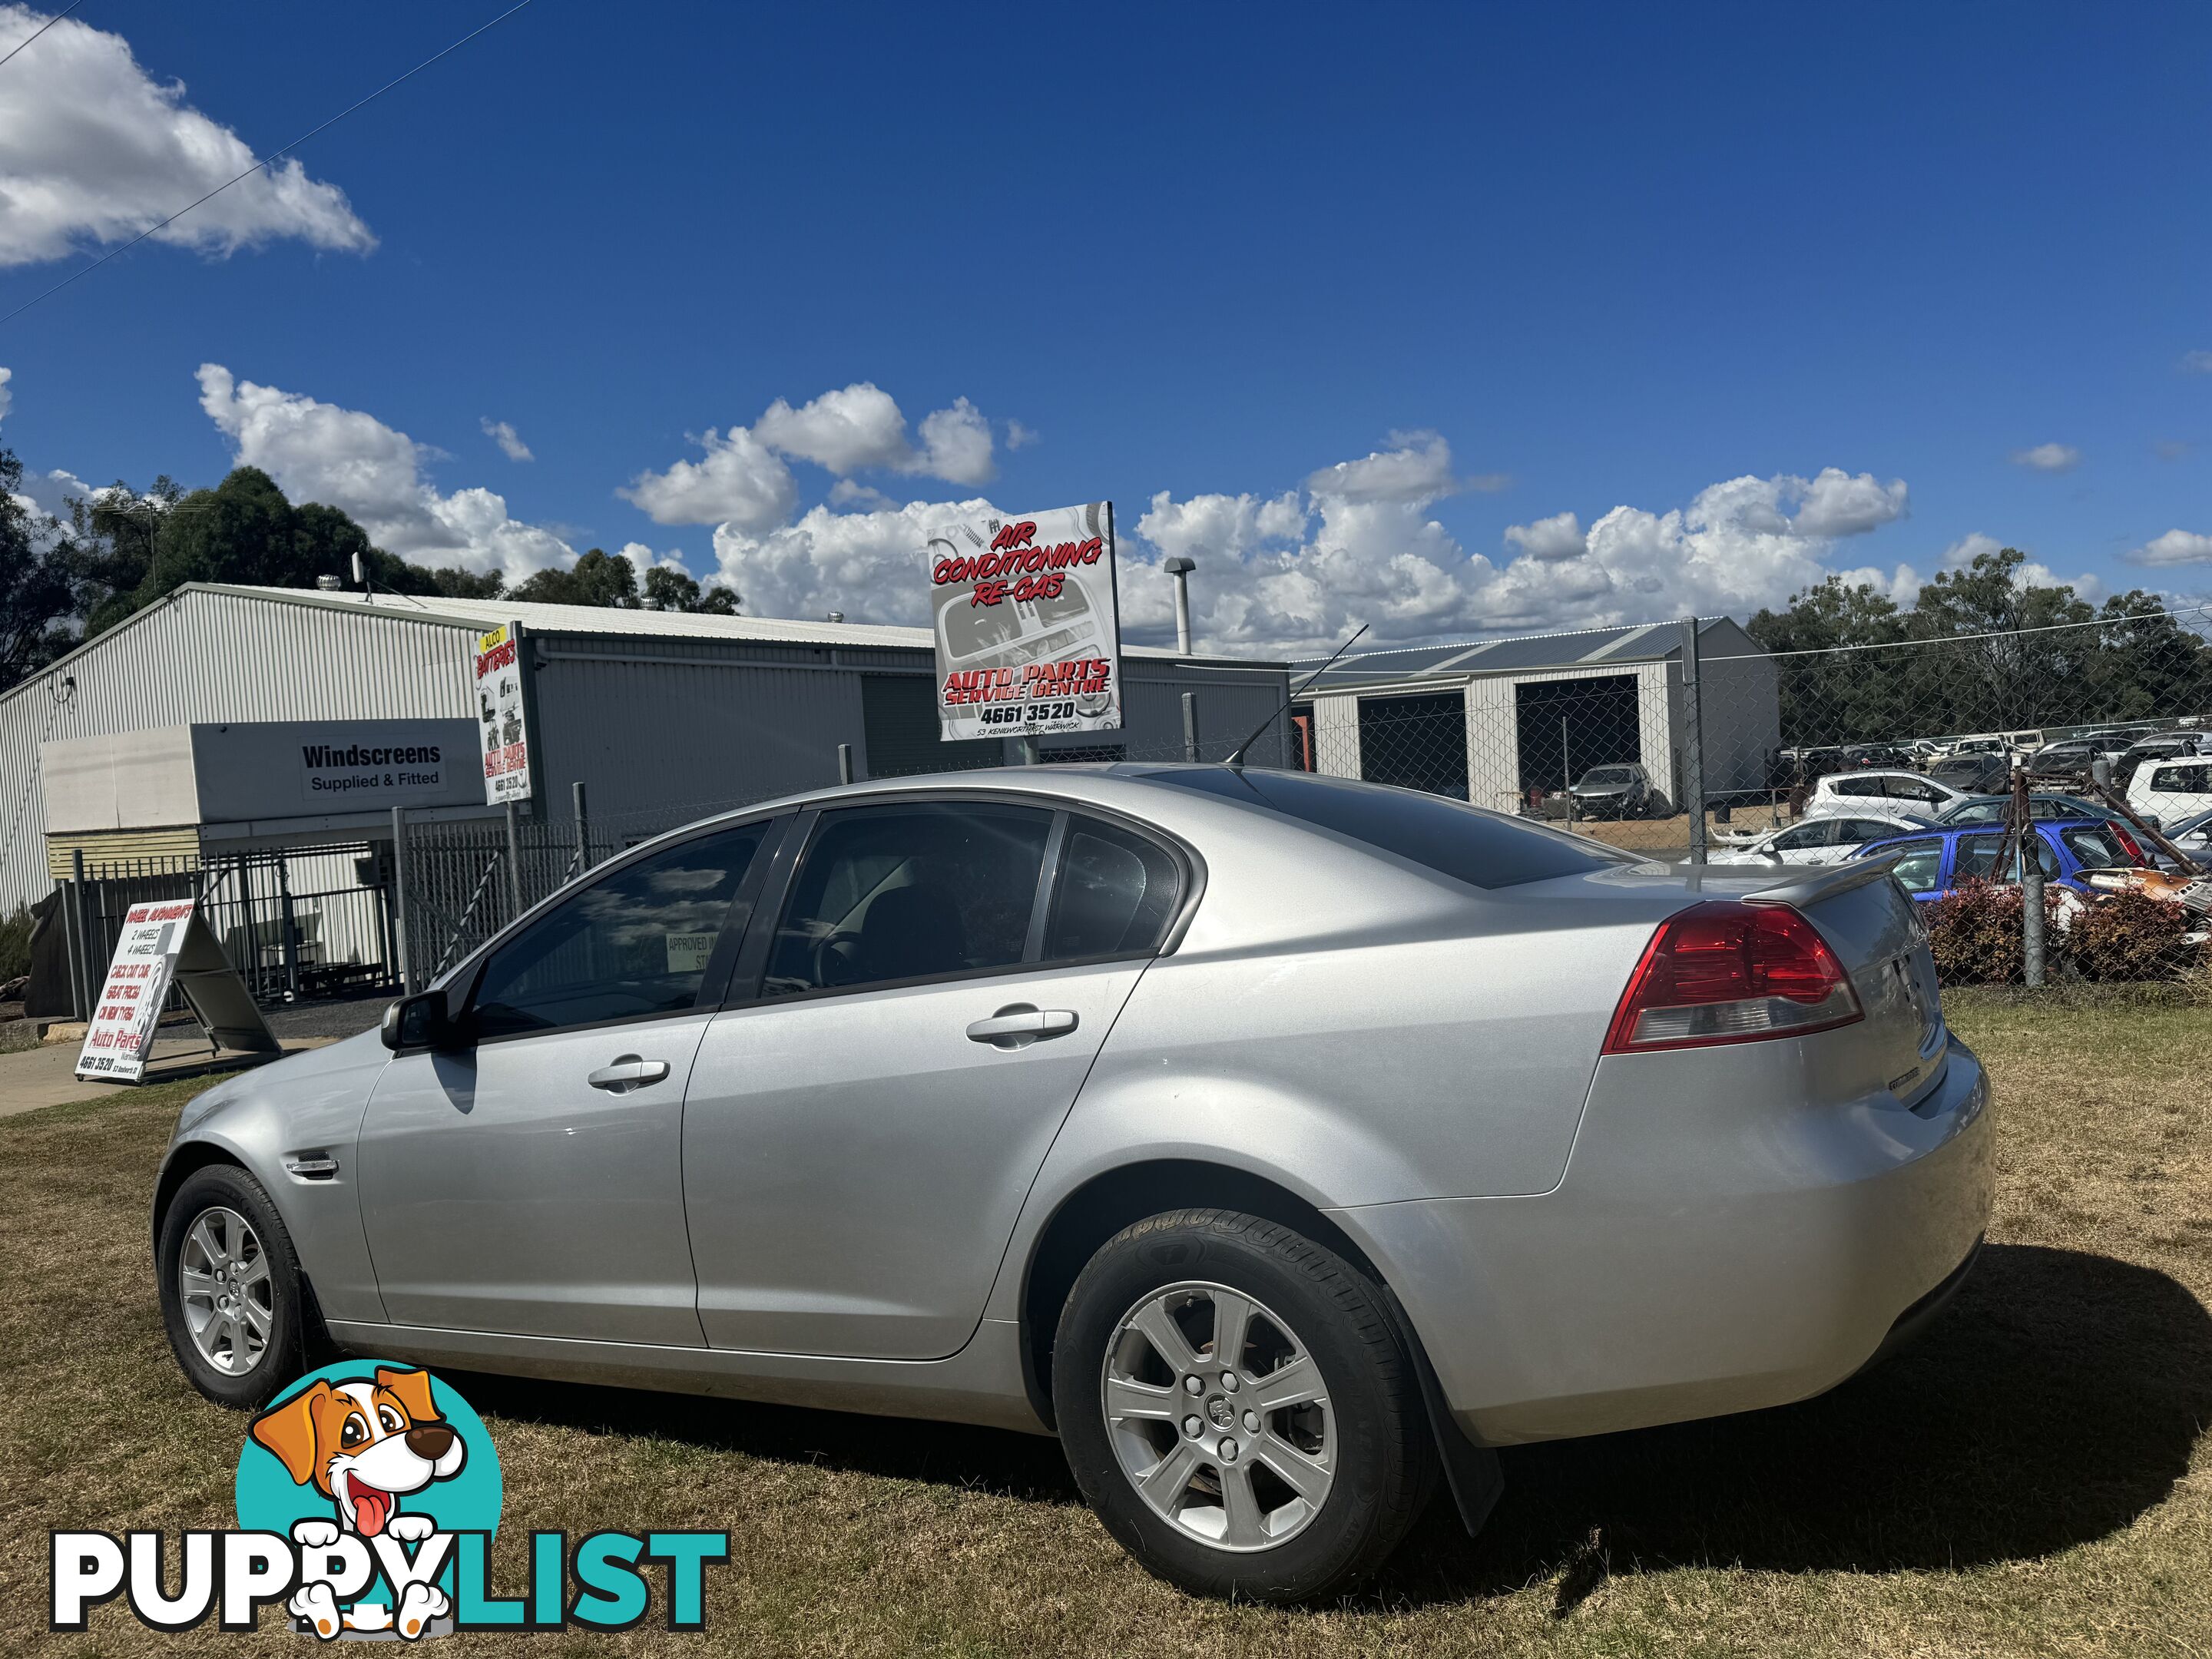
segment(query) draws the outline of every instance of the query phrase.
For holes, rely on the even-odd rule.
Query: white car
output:
[[[1949,786],[1920,772],[1871,769],[1828,774],[1820,778],[1804,812],[1808,817],[1885,806],[1890,811],[1929,818],[1970,793]]]
[[[1792,825],[1775,830],[1747,843],[1711,852],[1707,862],[1716,865],[1778,863],[1805,865],[1825,865],[1840,862],[1865,843],[1933,827],[1931,820],[1919,814],[1888,809],[1884,804],[1809,817]]]
[[[2212,808],[2212,757],[2201,755],[2148,760],[2137,767],[2129,782],[2125,797],[2130,807],[2146,817],[2162,823],[2176,824]]]

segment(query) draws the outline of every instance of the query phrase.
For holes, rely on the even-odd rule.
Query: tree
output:
[[[647,569],[641,586],[629,556],[593,548],[582,554],[570,570],[548,569],[536,573],[513,589],[511,597],[526,602],[726,615],[738,615],[739,594],[720,583],[702,592],[698,582],[686,573],[658,564]]]
[[[13,685],[51,663],[77,643],[74,623],[82,602],[74,542],[57,520],[32,513],[19,493],[23,469],[12,452],[0,449],[0,684]]]

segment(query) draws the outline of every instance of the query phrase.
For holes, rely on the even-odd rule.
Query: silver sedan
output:
[[[1584,839],[1431,796],[1295,773],[1123,766],[1016,769],[842,788],[704,823],[633,850],[544,902],[369,1034],[227,1081],[184,1109],[153,1199],[159,1289],[173,1346],[191,1383],[234,1407],[261,1402],[330,1343],[409,1361],[1056,1432],[1103,1522],[1152,1569],[1193,1590],[1291,1601],[1343,1589],[1377,1569],[1443,1478],[1471,1528],[1499,1490],[1493,1447],[1752,1409],[1813,1395],[1849,1377],[1940,1304],[1973,1257],[1991,1202],[1991,1138],[1983,1068],[1946,1028],[1913,907],[1882,869],[1693,871],[1638,862]]]

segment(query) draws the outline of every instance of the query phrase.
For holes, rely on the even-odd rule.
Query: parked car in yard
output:
[[[224,1081],[183,1109],[152,1194],[155,1268],[168,1339],[189,1381],[215,1401],[252,1407],[299,1371],[313,1331],[349,1348],[417,1362],[1054,1432],[1103,1524],[1157,1573],[1194,1590],[1281,1600],[1324,1595],[1377,1569],[1443,1474],[1471,1526],[1498,1491],[1494,1446],[1632,1428],[1802,1400],[1847,1379],[1939,1306],[1972,1260],[1991,1207],[1992,1137],[1982,1066],[1946,1029],[1924,936],[1881,869],[1670,871],[1553,829],[1425,794],[1303,774],[1115,763],[867,783],[764,805],[645,843],[560,890],[365,1035]]]
[[[1930,827],[1931,819],[1892,809],[1887,802],[1876,802],[1854,811],[1808,817],[1799,823],[1769,831],[1738,844],[1717,846],[1707,854],[1709,864],[1786,864],[1824,865],[1841,862],[1865,842],[1891,838],[1907,830]]]
[[[2127,786],[2125,798],[2131,808],[2161,823],[2183,820],[2212,806],[2212,758],[2200,756],[2154,760],[2138,767]]]
[[[2163,834],[2185,853],[2198,855],[2212,851],[2212,807],[2173,823],[2170,828],[2161,826]]]
[[[1670,811],[1666,797],[1654,785],[1644,768],[1640,763],[1621,763],[1596,767],[1587,771],[1569,793],[1577,817],[1622,818],[1665,817]]]
[[[2020,858],[2016,847],[2007,855],[2008,831],[1995,827],[1954,828],[1866,843],[1850,854],[1852,860],[1898,857],[1892,876],[1915,901],[1929,902],[1944,896],[1971,878],[2009,884],[2020,879]],[[2114,825],[2099,818],[2034,823],[2036,855],[2045,880],[2087,898],[2094,890],[2082,878],[2086,871],[2142,865],[2142,851]]]
[[[1869,801],[1881,800],[1900,809],[1929,816],[1964,797],[1966,793],[1922,773],[1900,769],[1879,769],[1834,774],[1820,780],[1805,809],[1808,815],[1850,811]]]
[[[1924,769],[1925,775],[1948,787],[1973,794],[1992,794],[2002,792],[2009,780],[2011,767],[2008,758],[2000,752],[1974,751],[1944,757]]]
[[[2008,820],[2014,808],[2014,799],[2008,793],[1970,795],[1936,811],[1933,821],[1948,827],[1978,823],[2002,823]],[[2036,819],[2092,818],[2118,823],[2126,822],[2120,812],[2081,797],[2039,791],[2029,795],[2030,816]]]
[[[2147,762],[2193,756],[2205,751],[2199,733],[2176,732],[2146,737],[2129,747],[2113,763],[2112,780],[2115,787],[2125,792],[2138,769]]]

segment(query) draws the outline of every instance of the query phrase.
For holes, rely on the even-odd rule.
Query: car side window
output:
[[[866,806],[823,813],[799,864],[773,939],[762,994],[764,998],[988,969],[1018,963],[1024,957],[1053,814],[1048,811],[978,802]]]
[[[586,886],[496,950],[486,962],[471,1000],[471,1021],[479,1038],[547,1031],[609,1021],[675,1013],[695,1006],[723,929],[743,922],[732,914],[733,898],[767,835],[766,821],[690,839],[623,866]]]
[[[2101,828],[2070,827],[2060,831],[2061,837],[2079,863],[2086,868],[2107,868],[2125,866],[2132,863],[2112,835]]]
[[[1913,778],[1894,775],[1887,779],[1885,793],[1891,798],[1910,799],[1932,804],[1939,799],[1939,792],[1929,784]]]
[[[1943,845],[1940,840],[1925,840],[1903,843],[1891,851],[1903,853],[1891,870],[1893,877],[1909,894],[1935,891],[1941,880]]]
[[[1859,819],[1841,820],[1836,838],[1839,844],[1856,844],[1880,839],[1895,834],[1898,828],[1896,824],[1878,820]]]
[[[1863,777],[1839,779],[1835,784],[1834,792],[1838,795],[1867,796],[1879,795],[1881,792],[1881,780],[1878,778]]]
[[[1799,825],[1777,837],[1771,844],[1778,851],[1805,850],[1834,844],[1835,820],[1821,819]]]
[[[1048,961],[1105,957],[1148,955],[1157,951],[1176,915],[1182,894],[1182,872],[1174,857],[1149,838],[1098,819],[1076,815],[1070,818],[1061,854],[1042,955]]]

